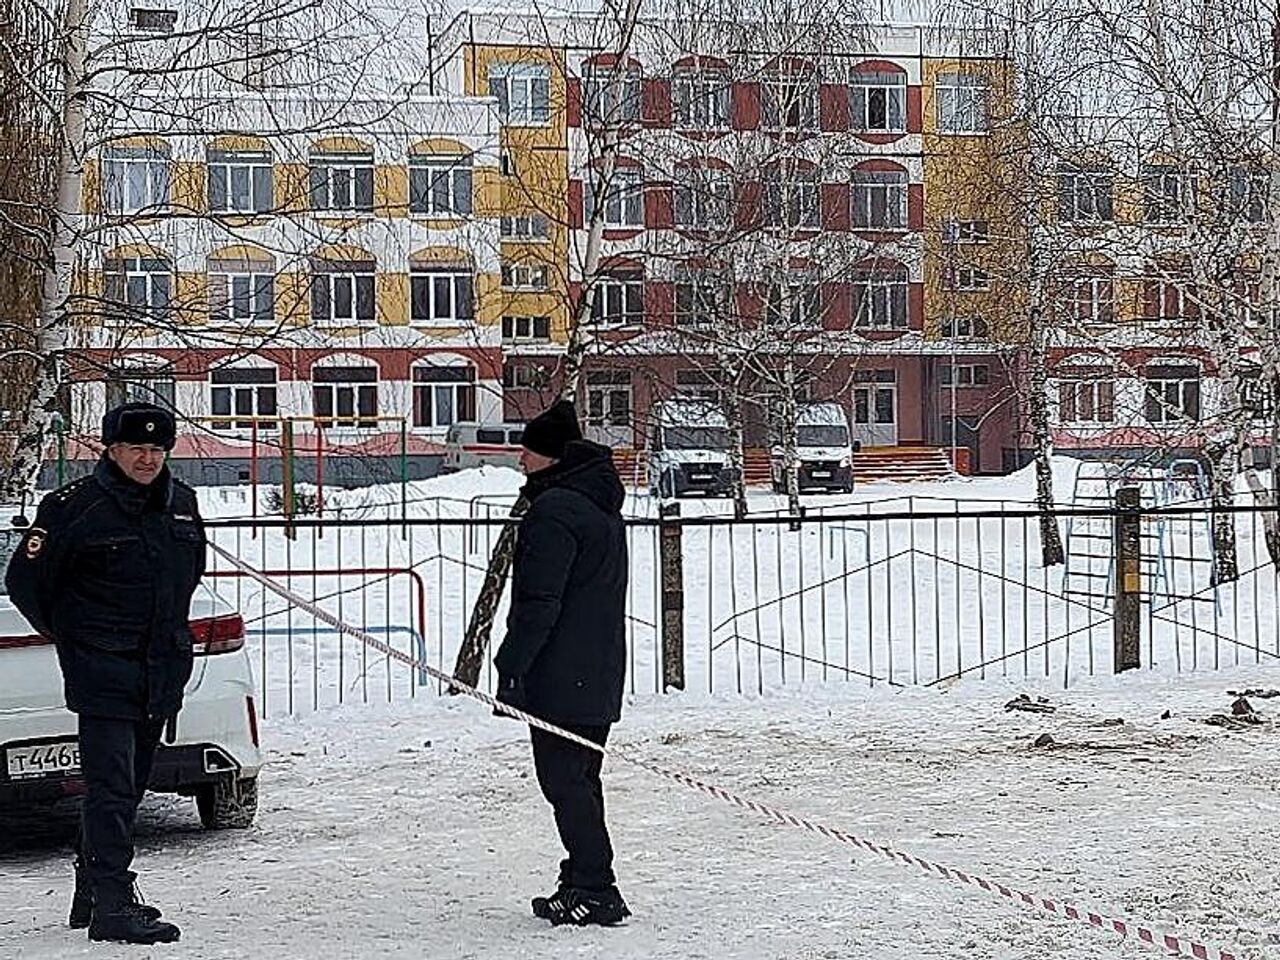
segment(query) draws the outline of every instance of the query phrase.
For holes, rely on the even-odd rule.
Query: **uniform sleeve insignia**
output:
[[[42,551],[46,541],[47,531],[40,528],[31,528],[27,535],[25,543],[25,552],[28,559],[33,560],[37,558]]]

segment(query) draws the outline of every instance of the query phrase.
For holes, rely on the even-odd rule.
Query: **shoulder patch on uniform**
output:
[[[86,485],[92,478],[91,476],[86,476],[71,482],[54,492],[53,495],[57,501],[65,503],[76,493]]]
[[[27,558],[33,560],[39,556],[43,549],[47,539],[48,532],[42,528],[36,527],[30,527],[27,532],[24,543],[24,547]]]

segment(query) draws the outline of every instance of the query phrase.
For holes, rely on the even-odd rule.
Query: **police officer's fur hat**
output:
[[[161,446],[166,450],[172,450],[176,437],[176,425],[172,414],[162,407],[146,402],[129,402],[109,410],[102,420],[102,442],[108,446],[115,443]]]

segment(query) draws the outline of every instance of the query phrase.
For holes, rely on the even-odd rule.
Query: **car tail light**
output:
[[[251,697],[246,697],[247,710],[251,740],[255,748],[260,746],[259,732],[254,699]]]
[[[243,618],[238,614],[229,615],[191,621],[189,625],[193,634],[193,651],[195,655],[200,656],[238,651],[244,646],[245,638]]]
[[[53,644],[52,639],[38,634],[20,635],[0,636],[0,649],[8,649],[32,647]]]

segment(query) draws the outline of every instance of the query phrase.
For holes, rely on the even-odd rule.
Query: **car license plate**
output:
[[[6,754],[8,776],[9,780],[16,780],[55,776],[77,776],[80,772],[80,761],[77,741],[72,740],[52,743],[34,744],[8,748]]]
[[[811,476],[817,479],[828,479],[832,476],[830,471],[814,471]]]
[[[713,479],[711,474],[692,474],[691,479],[695,482],[709,482]]]

